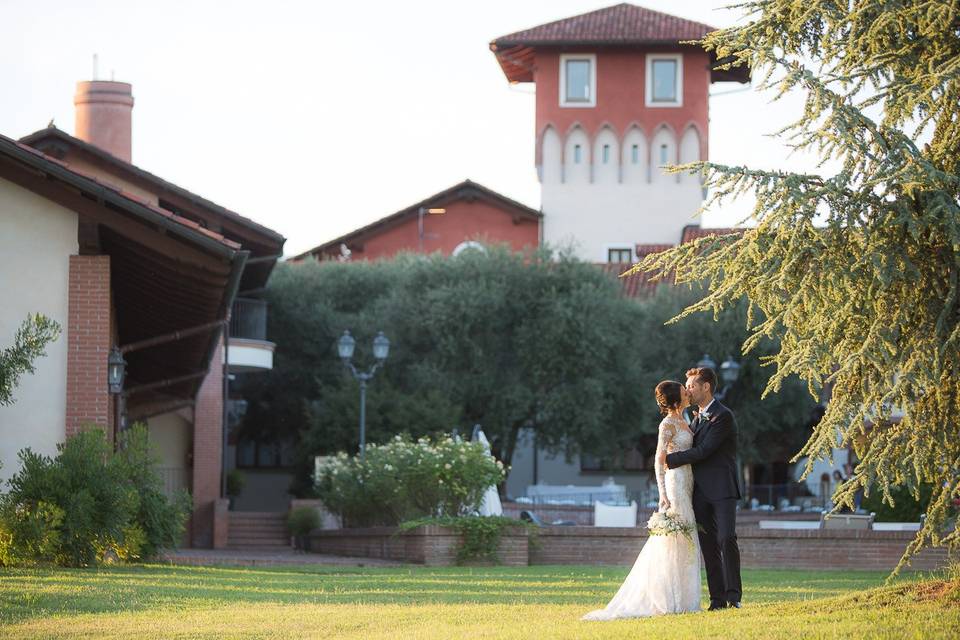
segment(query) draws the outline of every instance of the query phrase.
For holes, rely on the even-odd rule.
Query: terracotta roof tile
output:
[[[82,178],[95,183],[101,187],[119,195],[124,199],[139,206],[147,208],[153,212],[192,230],[192,231],[213,239],[227,247],[236,250],[241,248],[240,244],[226,238],[222,235],[205,228],[194,222],[153,204],[138,196],[125,191],[100,179],[96,176],[79,170],[67,163],[47,155],[28,145],[0,134],[0,141],[4,141],[49,163],[54,164]]]
[[[624,277],[618,277],[629,269],[634,265],[627,263],[598,263],[597,266],[606,273],[613,277],[617,277],[618,281],[621,285],[621,293],[624,297],[637,298],[643,298],[652,295],[660,284],[666,280],[652,280],[649,274],[643,272]]]
[[[492,44],[498,48],[519,45],[529,46],[559,44],[636,44],[677,43],[681,41],[696,40],[717,29],[708,25],[627,3],[616,5],[548,23],[497,38]]]

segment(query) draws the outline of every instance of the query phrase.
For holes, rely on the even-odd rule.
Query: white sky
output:
[[[163,1],[0,0],[0,133],[17,138],[44,127],[52,117],[61,129],[73,134],[75,82],[92,78],[92,55],[99,55],[99,78],[132,82],[136,102],[133,118],[133,160],[136,165],[279,231],[287,237],[286,255],[292,255],[396,211],[467,178],[539,209],[540,200],[534,165],[534,85],[509,86],[487,45],[492,39],[511,32],[611,5],[614,0],[429,0],[342,2],[167,0]],[[710,146],[711,160],[763,168],[815,169],[811,157],[790,157],[782,142],[766,137],[799,113],[799,98],[771,105],[768,96],[751,89],[711,99]],[[721,27],[735,23],[739,14],[721,9],[730,0],[640,0],[642,6]],[[704,215],[704,226],[733,225],[749,208],[743,201]],[[716,94],[742,85],[723,83],[712,86]]]

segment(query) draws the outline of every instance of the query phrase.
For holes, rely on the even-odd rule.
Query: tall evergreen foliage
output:
[[[644,260],[637,268],[662,274],[673,273],[679,282],[705,281],[711,293],[685,310],[679,317],[706,310],[719,311],[745,297],[749,302],[752,335],[742,346],[747,353],[764,337],[776,337],[781,347],[767,361],[775,368],[767,391],[777,390],[785,378],[796,373],[815,391],[827,385],[833,393],[829,408],[800,454],[825,457],[839,441],[852,443],[860,460],[854,479],[839,491],[837,498],[850,505],[857,489],[880,493],[892,503],[895,487],[907,487],[917,500],[925,482],[935,487],[926,509],[927,522],[907,550],[898,570],[925,544],[960,546],[960,532],[945,527],[952,499],[960,496],[960,227],[960,5],[946,1],[755,0],[739,5],[750,17],[744,25],[711,33],[702,44],[732,64],[747,64],[777,99],[793,91],[805,95],[803,116],[780,132],[792,146],[840,163],[833,174],[763,171],[704,162],[676,168],[703,172],[713,193],[705,207],[751,192],[757,198],[749,229],[744,234],[705,238]]]

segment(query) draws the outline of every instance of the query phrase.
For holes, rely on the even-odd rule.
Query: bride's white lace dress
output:
[[[698,611],[700,607],[700,551],[698,537],[694,531],[691,540],[684,535],[650,536],[638,556],[631,571],[614,597],[604,609],[593,611],[583,616],[582,620],[606,620]],[[691,500],[693,485],[692,469],[688,464],[676,469],[667,469],[658,462],[655,468],[660,495],[666,495],[671,505],[686,522],[696,524]],[[683,420],[667,416],[659,425],[657,460],[663,448],[669,453],[685,450],[692,446],[693,436]]]

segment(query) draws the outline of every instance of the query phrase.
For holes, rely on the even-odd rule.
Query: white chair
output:
[[[637,523],[637,513],[638,507],[636,501],[631,501],[630,505],[609,505],[598,501],[594,503],[594,526],[601,527],[635,527]]]

